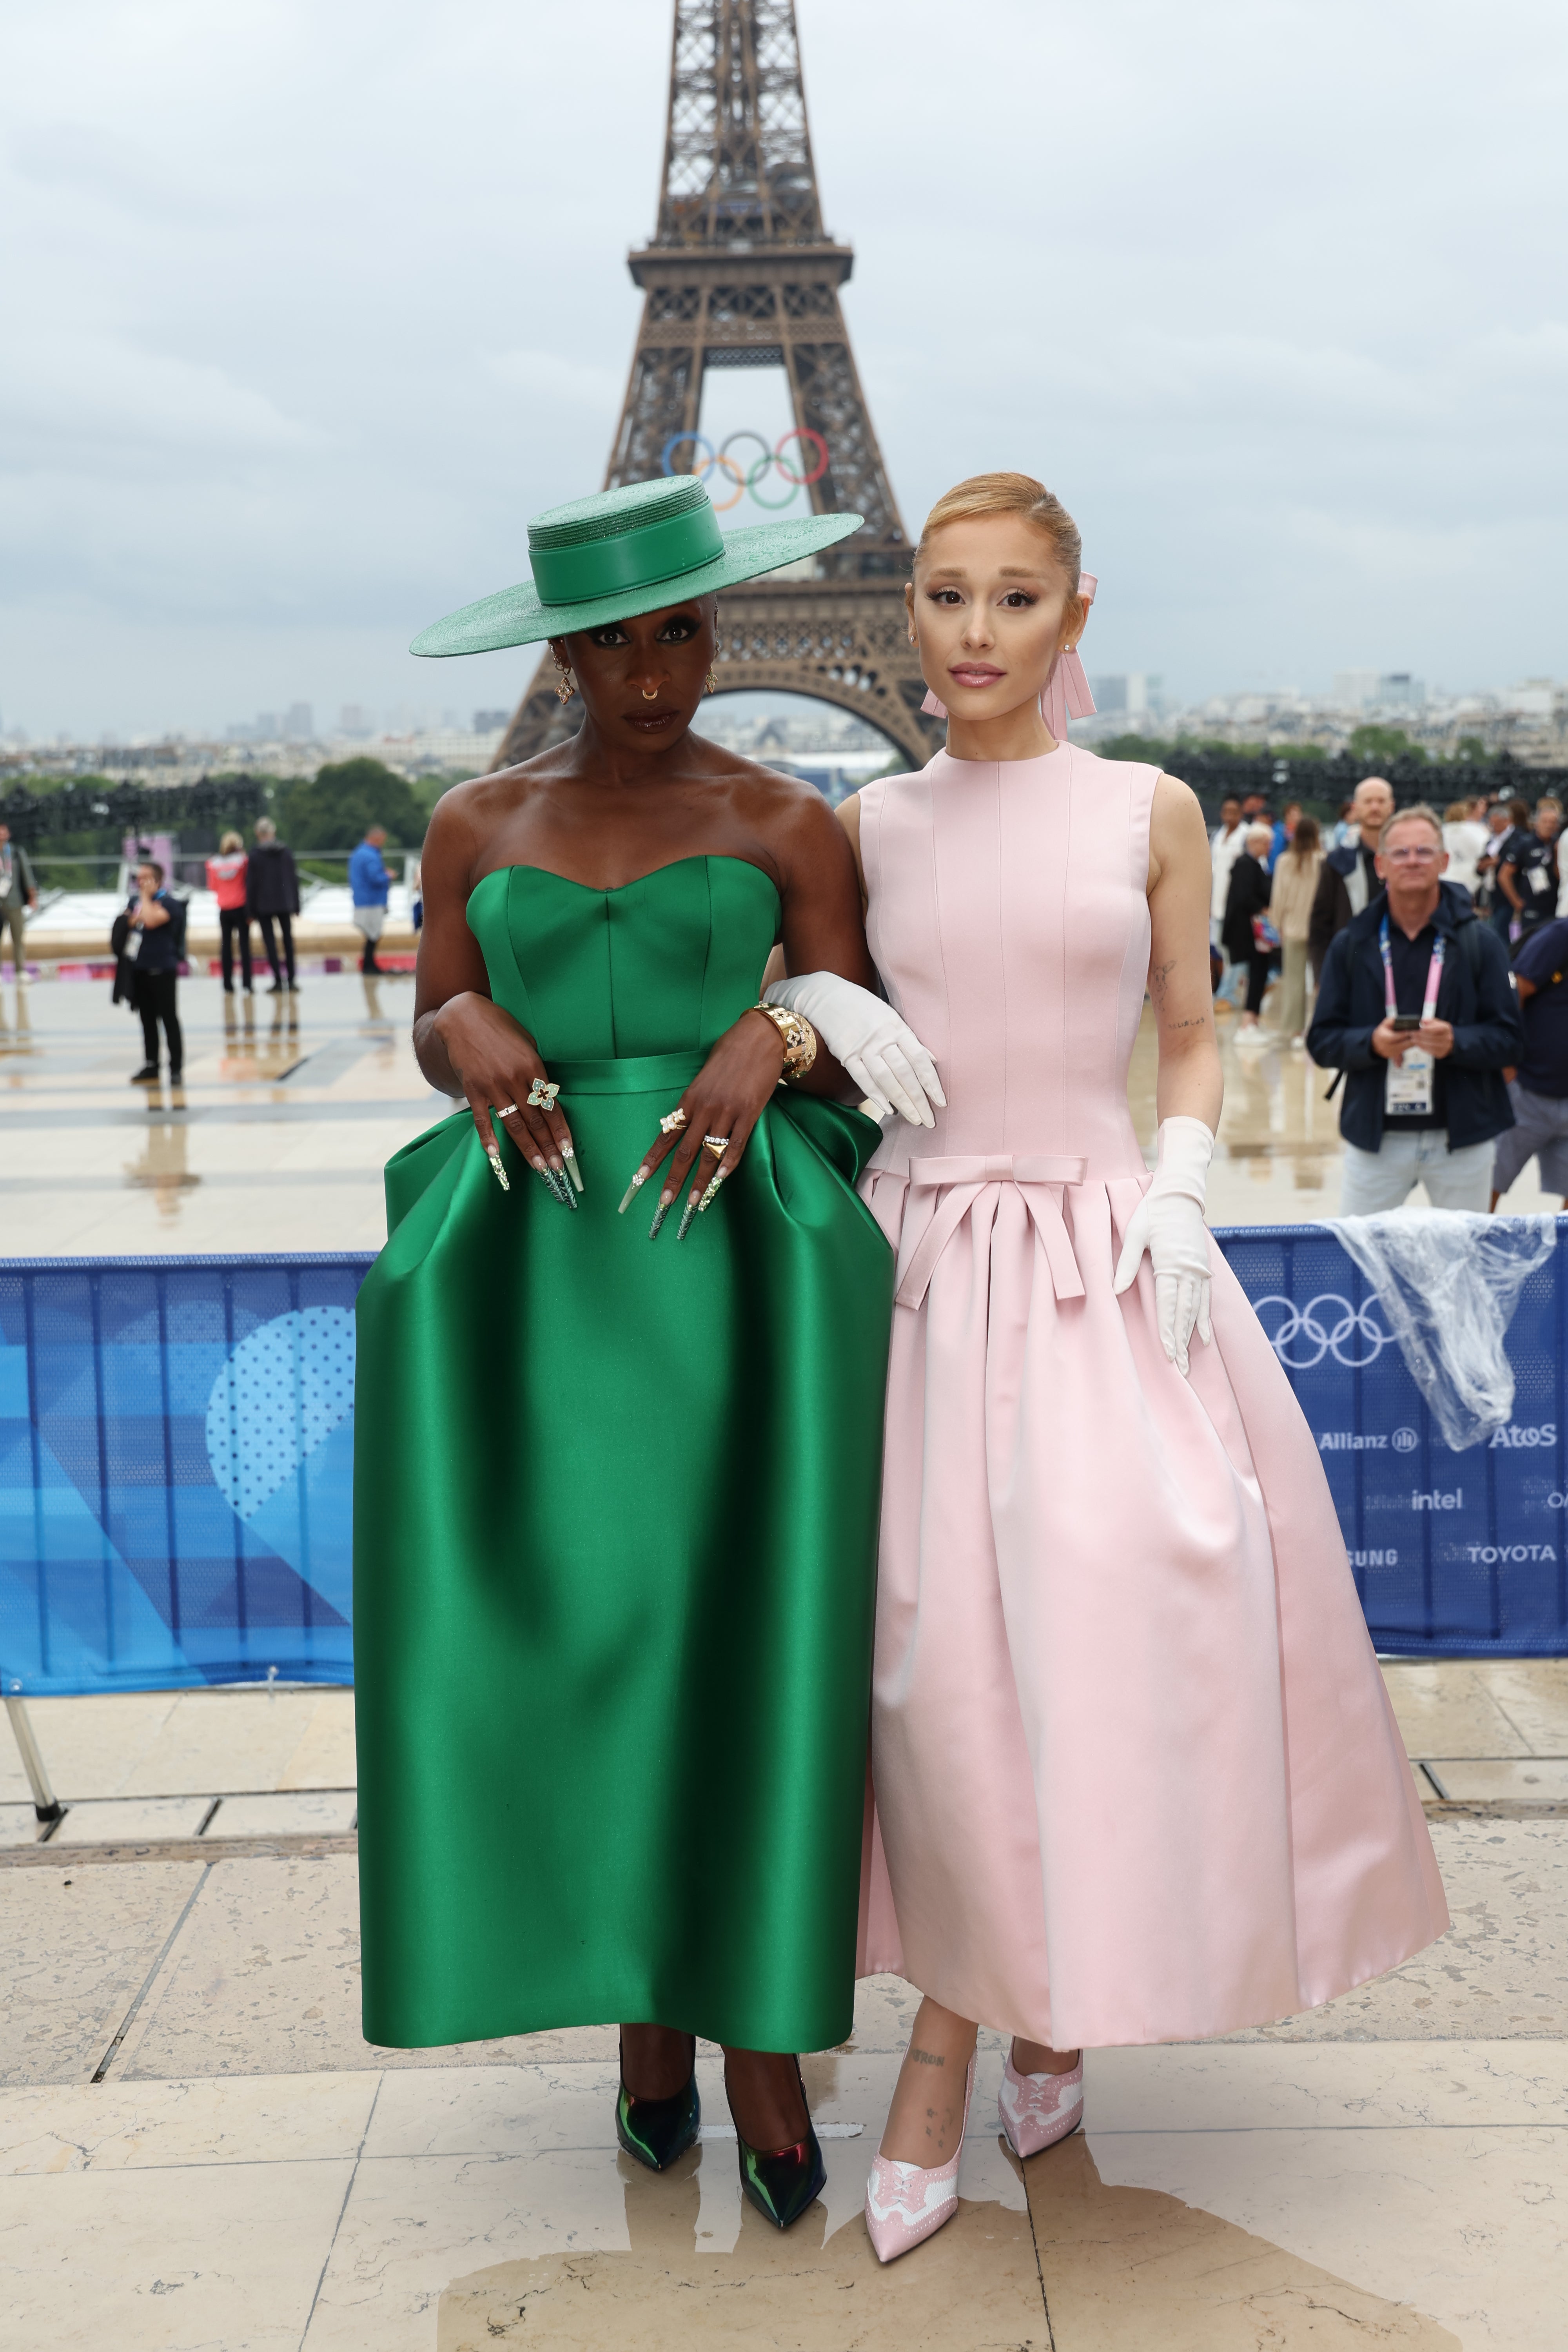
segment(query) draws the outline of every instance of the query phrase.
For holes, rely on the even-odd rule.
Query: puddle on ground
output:
[[[872,2254],[852,2191],[864,2179],[865,2154],[852,2145],[824,2150],[830,2175],[827,2198],[783,2237],[741,2201],[722,2146],[692,2151],[664,2177],[646,2174],[620,2157],[628,2244],[625,2250],[563,2252],[496,2264],[452,2282],[438,2302],[437,2352],[492,2352],[497,2346],[547,2347],[554,2352],[1464,2352],[1458,2339],[1422,2314],[1357,2288],[1230,2222],[1163,2192],[1104,2185],[1080,2133],[1022,2168],[997,2151],[1026,2188],[1034,2231],[1016,2202],[962,2200],[957,2218],[922,2248],[883,2271]]]
[[[1410,2307],[1365,2292],[1223,2219],[1164,2192],[1103,2184],[1088,2143],[1080,2132],[1025,2168],[1056,2352],[1350,2352],[1350,2347],[1398,2347],[1400,2352],[1464,2352],[1458,2337]]]
[[[963,2200],[959,2214],[917,2257],[881,2270],[858,2217],[868,2160],[862,2146],[852,2142],[827,2146],[828,2197],[782,2236],[740,2199],[734,2154],[720,2142],[690,2153],[663,2176],[647,2175],[620,2157],[629,2246],[624,2251],[563,2252],[498,2264],[454,2282],[439,2300],[437,2352],[493,2352],[497,2346],[542,2347],[559,2352],[773,2352],[773,2347],[821,2347],[826,2352],[952,2352],[984,2346],[992,2352],[1050,2352],[1033,2242],[1023,2204]],[[732,2250],[710,2250],[733,2233]]]

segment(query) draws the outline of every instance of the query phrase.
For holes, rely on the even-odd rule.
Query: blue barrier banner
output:
[[[55,1694],[255,1681],[351,1682],[353,1301],[370,1255],[0,1262],[0,1675],[6,1691]]]
[[[351,1682],[353,1301],[371,1255],[0,1262],[0,1677],[6,1690],[45,1695],[255,1681]],[[1568,1285],[1563,1219],[1556,1255],[1525,1284],[1506,1343],[1517,1382],[1513,1420],[1489,1443],[1455,1454],[1441,1438],[1363,1276],[1325,1227],[1237,1228],[1216,1234],[1285,1367],[1320,1449],[1373,1640],[1381,1650],[1414,1655],[1568,1654],[1568,1411],[1563,1393]]]
[[[1568,1219],[1558,1219],[1556,1252],[1525,1282],[1507,1332],[1506,1351],[1516,1382],[1510,1423],[1466,1451],[1451,1451],[1429,1412],[1369,1286],[1330,1229],[1305,1225],[1234,1229],[1216,1235],[1285,1367],[1320,1450],[1373,1638],[1380,1651],[1415,1655],[1552,1655],[1568,1653],[1568,1462],[1564,1380]]]

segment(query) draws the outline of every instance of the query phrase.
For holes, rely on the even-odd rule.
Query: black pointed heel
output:
[[[700,2104],[694,2069],[686,2084],[673,2096],[664,2099],[641,2098],[628,2092],[622,2071],[616,2104],[616,2136],[621,2147],[636,2160],[655,2172],[662,2171],[696,2141],[700,2126]]]
[[[826,2184],[826,2172],[820,2147],[807,2108],[807,2131],[803,2140],[772,2152],[753,2149],[737,2130],[740,2178],[743,2195],[781,2232],[795,2224],[820,2194]],[[803,2105],[805,2100],[798,2057],[795,2062]]]

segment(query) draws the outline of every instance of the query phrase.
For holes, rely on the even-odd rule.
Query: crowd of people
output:
[[[1568,1196],[1568,1026],[1563,1022],[1568,922],[1558,916],[1560,802],[1479,796],[1398,810],[1388,781],[1371,776],[1342,806],[1325,845],[1319,824],[1294,801],[1274,820],[1262,795],[1227,797],[1211,835],[1211,956],[1217,1003],[1238,1011],[1237,1044],[1256,1047],[1272,1033],[1343,1078],[1342,1213],[1366,1213],[1400,1205],[1419,1181],[1436,1206],[1479,1211],[1493,1207],[1534,1156],[1544,1185]]]
[[[279,839],[273,819],[258,819],[248,851],[239,831],[225,831],[216,852],[205,860],[205,880],[218,905],[221,982],[226,996],[239,989],[247,997],[255,992],[251,925],[258,927],[274,994],[299,993],[293,919],[300,911],[300,878],[292,851]],[[128,1003],[142,1021],[144,1060],[131,1083],[159,1084],[164,1058],[171,1085],[183,1078],[184,1045],[177,1003],[178,978],[185,967],[186,900],[170,884],[163,863],[147,856],[134,867],[131,897],[113,925],[110,944],[116,959],[113,1001]],[[359,969],[373,975],[382,971],[375,955],[394,874],[384,862],[386,830],[373,824],[350,857],[349,875],[354,924],[364,942]],[[10,848],[6,828],[0,824],[0,923],[12,919],[16,969],[22,972],[22,906],[37,902],[26,856]]]

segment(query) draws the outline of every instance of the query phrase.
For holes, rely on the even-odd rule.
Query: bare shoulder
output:
[[[1187,783],[1162,771],[1156,777],[1153,807],[1156,817],[1163,815],[1169,821],[1190,824],[1194,820],[1205,827],[1206,839],[1206,824],[1197,795]]]
[[[1176,853],[1195,844],[1200,845],[1206,860],[1209,846],[1207,826],[1200,801],[1188,784],[1163,772],[1156,778],[1151,817],[1151,840],[1159,851],[1162,847]]]
[[[714,756],[709,773],[730,787],[736,808],[743,812],[765,840],[802,847],[831,841],[836,837],[833,810],[814,785],[714,745],[704,744],[704,751]]]
[[[1205,888],[1210,887],[1210,845],[1207,826],[1201,804],[1189,784],[1162,772],[1156,778],[1150,823],[1148,889],[1152,891],[1168,875],[1202,867]]]
[[[437,798],[431,820],[432,830],[439,826],[444,836],[466,832],[475,841],[482,840],[493,825],[510,816],[549,780],[550,772],[542,765],[552,755],[543,753],[539,760],[503,769],[452,785]]]

